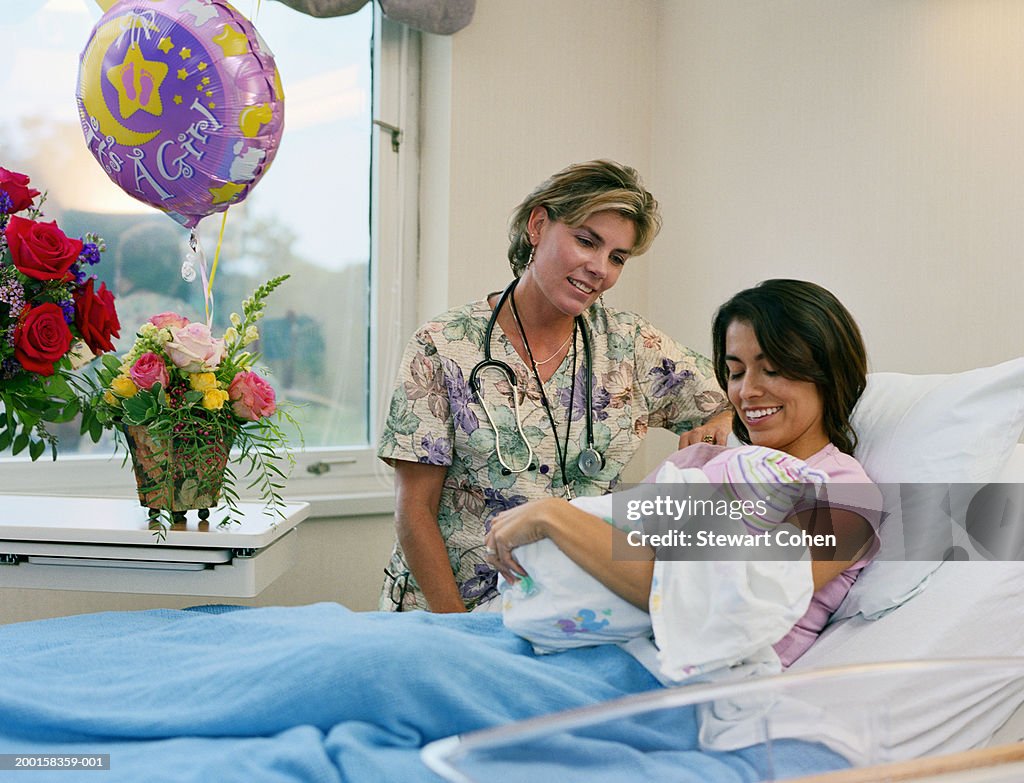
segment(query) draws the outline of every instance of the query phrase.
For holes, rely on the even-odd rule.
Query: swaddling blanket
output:
[[[648,614],[619,597],[563,554],[551,540],[544,540],[515,549],[515,555],[529,576],[512,585],[499,579],[505,625],[531,642],[538,654],[603,643],[620,643],[655,636],[661,676],[671,682],[735,663],[752,655],[777,661],[763,649],[782,637],[805,612],[813,589],[809,562],[715,561],[657,561],[655,568]],[[736,527],[745,532],[766,532],[784,522],[794,509],[827,480],[824,475],[785,453],[761,447],[749,446],[724,451],[700,468],[681,469],[669,462],[663,463],[656,476],[657,483],[715,484],[721,496],[750,502]],[[638,529],[620,514],[633,494],[642,495],[648,484],[618,494],[574,499],[571,504],[623,530]]]

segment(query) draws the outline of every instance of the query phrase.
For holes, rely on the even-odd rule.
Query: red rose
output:
[[[0,190],[5,191],[11,199],[12,205],[8,212],[13,213],[21,211],[31,206],[33,199],[39,195],[39,191],[28,187],[29,177],[26,175],[10,171],[0,166]]]
[[[11,215],[6,234],[13,263],[17,269],[27,276],[39,280],[64,280],[70,267],[78,258],[82,250],[83,244],[80,240],[68,238],[57,226],[56,222],[42,223]]]
[[[110,337],[119,338],[120,324],[115,307],[113,295],[102,282],[99,291],[94,291],[95,278],[91,278],[74,293],[75,309],[75,325],[85,342],[94,353],[99,354],[105,351],[113,351],[114,347]]]
[[[54,364],[67,353],[72,343],[73,337],[65,321],[62,309],[54,303],[45,303],[29,310],[15,332],[15,357],[26,370],[46,376],[54,375]]]

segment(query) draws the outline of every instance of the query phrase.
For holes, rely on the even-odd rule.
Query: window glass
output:
[[[285,131],[274,163],[245,201],[229,209],[214,287],[214,329],[219,333],[255,286],[273,276],[288,273],[294,277],[272,294],[257,346],[280,398],[298,404],[293,410],[308,447],[356,446],[369,443],[368,386],[371,129],[373,3],[350,16],[316,20],[277,3],[239,0],[237,8],[250,16],[276,58],[285,92]],[[105,238],[107,249],[95,272],[115,293],[122,327],[118,353],[130,348],[139,325],[152,314],[173,309],[197,321],[205,318],[201,279],[187,284],[180,274],[189,232],[156,210],[127,196],[110,181],[87,149],[79,123],[75,97],[79,56],[102,12],[93,0],[18,0],[0,14],[0,92],[5,98],[0,120],[0,166],[30,175],[34,187],[49,192],[43,213],[72,237],[91,231]],[[56,427],[63,455],[110,452],[109,439],[99,444],[78,437],[77,423]],[[222,219],[218,212],[200,223],[200,238],[212,266]]]

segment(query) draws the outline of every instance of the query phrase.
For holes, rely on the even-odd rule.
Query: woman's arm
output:
[[[861,515],[849,510],[824,506],[797,515],[795,524],[807,533],[814,535],[835,535],[836,545],[811,546],[812,572],[815,592],[867,554],[875,538],[873,528]]]
[[[438,510],[447,467],[395,460],[396,511],[395,520],[397,536],[411,573],[424,595],[431,611],[452,613],[466,611],[451,568],[446,547],[438,525]]]
[[[654,550],[646,548],[650,559],[641,561],[613,559],[613,544],[618,537],[622,551],[642,551],[625,543],[625,534],[598,517],[585,512],[558,498],[546,498],[521,505],[497,515],[485,540],[489,561],[512,583],[526,573],[513,554],[514,548],[549,537],[562,552],[615,593],[639,608],[647,610],[654,564]]]

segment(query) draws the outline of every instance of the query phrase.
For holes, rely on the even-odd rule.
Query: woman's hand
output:
[[[733,411],[730,409],[715,416],[702,425],[680,435],[678,447],[681,449],[694,444],[703,442],[718,445],[727,445],[727,439],[732,431]]]
[[[515,583],[521,577],[528,574],[512,553],[515,548],[550,537],[552,528],[570,507],[566,500],[558,498],[545,498],[520,505],[496,515],[485,538],[486,559],[509,583]]]
[[[639,559],[616,559],[613,555],[615,539],[620,539],[620,545],[626,547],[625,534],[602,519],[584,511],[561,498],[546,498],[521,505],[497,515],[485,539],[488,552],[486,559],[512,584],[527,573],[512,553],[517,547],[548,538],[577,565],[625,600],[646,611],[650,591],[654,562],[654,551],[645,547],[646,556]]]

